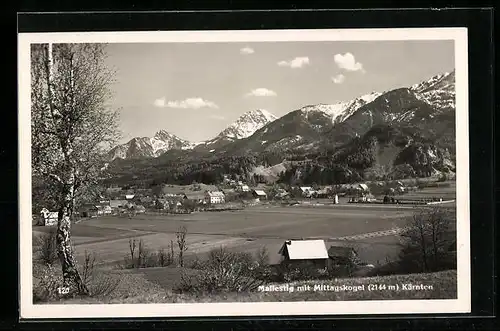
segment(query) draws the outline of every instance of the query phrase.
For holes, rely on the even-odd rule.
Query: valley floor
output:
[[[72,230],[72,238],[77,259],[81,262],[86,251],[95,252],[102,263],[111,264],[122,260],[129,253],[129,240],[133,238],[142,239],[149,250],[168,249],[171,240],[176,241],[175,233],[181,225],[188,228],[187,241],[187,255],[195,256],[204,255],[214,248],[224,246],[237,251],[253,252],[264,246],[269,250],[271,263],[279,261],[278,251],[285,240],[294,239],[324,239],[328,245],[355,245],[362,260],[374,264],[398,253],[398,229],[404,226],[414,210],[410,207],[376,205],[372,206],[347,204],[331,206],[257,206],[238,211],[210,212],[202,212],[185,215],[170,215],[148,214],[138,215],[132,218],[113,216],[109,216],[92,219],[73,225]],[[45,227],[35,227],[34,231],[47,231]]]

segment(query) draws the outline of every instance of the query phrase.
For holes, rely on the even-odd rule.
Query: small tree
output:
[[[184,265],[184,253],[187,249],[186,237],[187,233],[187,227],[183,226],[181,226],[176,233],[177,244],[179,249],[178,256],[179,267],[183,267]]]
[[[129,239],[129,243],[130,259],[131,266],[132,268],[135,267],[135,259],[136,243],[136,239]]]
[[[170,260],[171,258],[170,264],[172,264],[173,263],[175,258],[174,249],[174,245],[173,240],[170,240],[170,252],[169,256],[170,254]]]
[[[137,267],[141,268],[149,266],[148,265],[148,259],[150,255],[150,253],[143,240],[141,239],[140,238],[138,248],[137,263]]]
[[[454,232],[450,225],[453,219],[453,215],[448,209],[437,207],[425,208],[417,209],[414,214],[407,229],[401,234],[402,240],[402,249],[399,258],[400,265],[406,272],[431,272],[446,269],[449,263],[450,252],[449,249],[454,240]]]
[[[260,267],[264,267],[269,265],[269,254],[268,249],[264,246],[263,246],[257,251],[256,256],[256,261],[258,266]]]

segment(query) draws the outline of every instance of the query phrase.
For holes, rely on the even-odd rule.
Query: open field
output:
[[[161,248],[167,249],[171,240],[176,244],[175,232],[182,224],[188,228],[187,244],[188,248],[187,255],[202,255],[214,248],[225,246],[235,250],[253,252],[265,245],[269,251],[271,262],[277,262],[279,257],[277,252],[286,239],[324,239],[328,244],[353,245],[357,248],[362,259],[369,263],[375,263],[397,253],[397,237],[385,231],[405,226],[406,218],[412,214],[412,208],[397,206],[364,206],[337,205],[333,206],[258,206],[239,211],[215,212],[203,212],[184,215],[138,215],[132,218],[109,216],[92,219],[73,225],[72,232],[77,259],[82,260],[85,251],[95,252],[102,263],[110,263],[122,260],[129,253],[129,238],[143,239],[149,249],[154,250]],[[35,227],[37,231],[48,231],[43,227]]]
[[[416,191],[410,192],[406,194],[399,196],[399,198],[405,199],[425,199],[434,197],[443,198],[443,200],[456,200],[456,190],[455,183],[451,183],[449,187],[429,187]]]

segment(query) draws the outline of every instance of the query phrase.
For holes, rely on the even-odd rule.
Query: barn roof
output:
[[[368,186],[365,184],[359,184],[359,186],[362,190],[367,191],[369,190]]]
[[[201,200],[205,198],[205,196],[203,192],[197,191],[193,191],[195,192],[185,192],[184,195],[186,199],[197,200]]]
[[[328,259],[328,253],[325,244],[323,240],[289,240],[284,243],[279,252],[279,254],[284,254],[285,250],[287,250],[289,259],[293,260],[312,259]]]
[[[259,195],[260,196],[266,196],[267,194],[262,190],[254,190],[255,194]]]

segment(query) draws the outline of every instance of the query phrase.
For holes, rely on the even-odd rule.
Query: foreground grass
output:
[[[195,295],[174,293],[148,281],[139,275],[131,273],[122,273],[119,287],[112,296],[105,298],[80,298],[49,302],[56,304],[97,304],[101,303],[120,304],[165,303],[197,303],[220,302],[275,302],[298,301],[338,301],[361,300],[400,300],[423,299],[455,299],[457,295],[457,276],[456,271],[445,271],[435,273],[385,276],[379,277],[359,278],[296,282],[285,284],[266,284],[266,286],[273,285],[289,285],[287,291],[258,291],[241,293],[228,293]],[[329,290],[314,290],[314,285],[340,286],[362,287],[356,291],[343,289],[339,291]],[[432,286],[426,290],[403,290],[403,284],[423,285]],[[368,290],[368,285],[385,285],[385,289],[372,291]],[[299,291],[297,286],[310,286],[309,290]],[[389,285],[397,285],[399,290],[389,289]],[[294,291],[289,290],[293,285]]]

